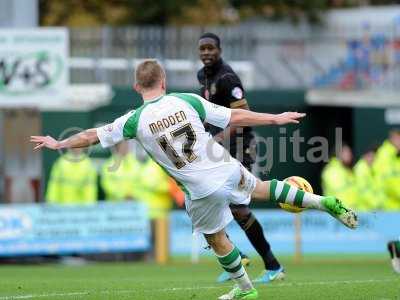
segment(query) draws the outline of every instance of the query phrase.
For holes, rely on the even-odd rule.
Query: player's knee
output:
[[[214,249],[214,248],[217,243],[215,236],[216,235],[210,234],[204,234],[204,236],[209,246]]]
[[[254,223],[255,219],[254,215],[252,213],[248,207],[244,207],[242,208],[232,209],[232,213],[235,219],[241,227],[242,228],[245,230],[246,230]]]
[[[257,183],[255,188],[251,195],[253,200],[255,200],[264,201],[269,199],[269,192],[268,194],[269,188],[269,183],[266,181],[264,181],[264,182],[258,179],[257,178]]]
[[[247,218],[248,215],[252,213],[251,212],[248,206],[231,206],[230,209],[231,207],[232,214],[236,221],[241,220]]]

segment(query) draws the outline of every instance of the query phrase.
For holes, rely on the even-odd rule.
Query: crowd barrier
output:
[[[307,211],[300,214],[293,214],[276,210],[261,210],[252,210],[264,229],[266,236],[271,244],[274,252],[281,254],[287,254],[291,255],[299,251],[304,254],[314,254],[351,253],[370,254],[385,253],[387,240],[398,239],[400,235],[400,212],[383,212],[359,213],[359,227],[356,231],[349,229],[325,213],[314,211]],[[185,212],[177,211],[171,214],[171,254],[176,255],[190,255],[199,252],[201,256],[213,253],[206,249],[204,238],[192,235],[192,229],[190,221]],[[234,221],[226,228],[230,238],[244,253],[251,254],[255,252],[245,234]],[[298,243],[296,248],[296,240]]]
[[[73,254],[127,252],[145,252],[151,249],[151,231],[146,206],[137,202],[115,203],[103,202],[92,206],[62,206],[39,204],[0,205],[0,257],[39,255],[63,255]],[[293,214],[276,210],[255,209],[254,213],[262,225],[275,253],[292,254],[300,252],[304,254],[323,253],[354,253],[369,254],[386,252],[386,242],[400,237],[400,212],[383,212],[363,213],[359,215],[359,229],[349,230],[327,214],[315,211],[307,211],[300,214]],[[205,250],[206,246],[203,236],[193,235],[191,221],[184,210],[177,210],[170,213],[169,239],[163,239],[169,246],[171,255],[212,255],[211,251]],[[226,228],[232,241],[244,252],[250,254],[255,252],[245,234],[234,221]]]
[[[30,204],[0,205],[0,256],[4,257],[11,256],[50,255],[55,254],[59,255],[80,253],[81,254],[95,253],[130,252],[143,252],[150,249],[150,227],[147,215],[147,208],[142,204],[134,202],[128,203],[102,203],[91,206],[66,206]]]

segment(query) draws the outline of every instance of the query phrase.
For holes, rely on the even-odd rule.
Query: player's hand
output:
[[[59,142],[50,136],[31,136],[30,138],[30,142],[35,143],[36,143],[36,147],[35,145],[34,150],[38,150],[42,148],[48,148],[54,150],[60,149],[59,148]]]
[[[290,123],[297,124],[301,121],[298,121],[307,115],[305,113],[291,112],[286,112],[276,115],[276,117],[275,121],[277,125],[292,124]]]

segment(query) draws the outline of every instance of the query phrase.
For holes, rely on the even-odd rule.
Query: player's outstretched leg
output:
[[[349,228],[354,229],[358,226],[357,216],[354,211],[344,206],[344,204],[338,199],[332,196],[325,197],[303,191],[287,183],[274,179],[270,181],[258,181],[255,189],[252,194],[252,197],[262,200],[270,200],[279,203],[288,203],[300,207],[315,209],[327,212],[328,213]]]
[[[240,299],[247,300],[258,299],[258,292],[253,286],[249,277],[241,262],[239,251],[230,241],[227,237],[225,231],[223,230],[213,234],[205,234],[205,237],[208,243],[214,251],[221,266],[230,276],[236,285],[230,292],[219,297],[218,300],[227,300]]]

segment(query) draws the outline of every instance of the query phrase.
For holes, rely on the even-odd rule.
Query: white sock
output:
[[[241,270],[237,271],[241,273],[238,277],[234,277],[234,276],[235,275],[231,274],[232,281],[233,280],[241,290],[246,290],[244,291],[251,290],[253,287],[252,283],[246,271],[242,265]]]
[[[322,196],[306,192],[304,194],[302,205],[302,207],[312,208],[314,209],[325,210],[324,206],[322,205],[321,204]]]
[[[241,258],[238,248],[234,247],[231,252],[224,256],[217,256],[219,262],[224,269],[229,273],[232,280],[237,284],[240,289],[245,291],[253,288],[252,284],[245,269],[244,268],[241,263]]]

